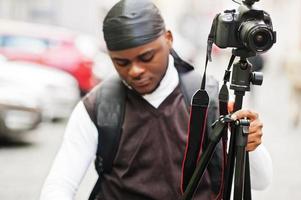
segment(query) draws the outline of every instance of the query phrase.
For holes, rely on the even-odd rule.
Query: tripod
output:
[[[227,165],[225,170],[224,181],[223,200],[230,200],[232,186],[234,169],[235,169],[234,190],[234,200],[251,200],[251,185],[249,165],[249,157],[246,151],[247,140],[248,136],[249,120],[246,119],[236,120],[231,119],[230,115],[223,115],[213,125],[213,130],[209,137],[209,143],[202,155],[182,197],[183,200],[191,200],[200,180],[203,175],[208,164],[214,152],[216,146],[224,135],[222,134],[227,134],[227,130],[229,123],[231,128],[231,133],[230,144],[227,159]],[[246,91],[250,91],[250,83],[257,85],[262,85],[263,77],[261,73],[251,71],[252,66],[248,62],[246,58],[253,56],[253,53],[242,49],[234,49],[232,52],[232,57],[228,69],[225,74],[224,83],[221,92],[226,89],[228,91],[226,84],[229,80],[230,76],[230,68],[236,56],[241,57],[238,62],[233,64],[233,70],[230,89],[234,90],[235,97],[234,112],[242,108],[243,101],[243,97]]]

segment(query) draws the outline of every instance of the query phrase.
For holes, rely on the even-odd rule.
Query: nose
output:
[[[131,78],[135,79],[139,78],[144,72],[146,70],[142,67],[137,65],[138,64],[133,63],[133,64],[130,69],[128,73],[128,74]]]

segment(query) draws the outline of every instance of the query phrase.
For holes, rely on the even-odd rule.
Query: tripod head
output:
[[[235,94],[239,93],[243,95],[244,95],[245,91],[250,91],[250,84],[257,85],[262,85],[263,79],[263,74],[260,72],[252,72],[252,65],[247,61],[246,57],[240,57],[239,61],[233,64],[232,78],[231,80],[230,89],[233,89],[235,92]]]
[[[243,0],[243,2],[242,0],[243,4],[250,6],[252,6],[254,3],[260,1],[258,0]]]

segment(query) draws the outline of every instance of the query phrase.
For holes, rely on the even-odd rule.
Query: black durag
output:
[[[164,21],[158,8],[149,0],[121,0],[111,8],[104,20],[103,25],[103,29],[104,37],[107,47],[109,51],[118,51],[136,47],[146,44],[155,40],[161,36],[166,30]],[[190,64],[182,60],[172,48],[170,53],[173,57],[175,66],[179,72],[184,72],[192,70],[193,68]]]
[[[146,44],[155,40],[165,32],[165,24],[160,12],[156,6],[149,0],[122,0],[115,4],[104,19],[103,28],[104,37],[108,50],[115,51],[127,49],[135,47]]]

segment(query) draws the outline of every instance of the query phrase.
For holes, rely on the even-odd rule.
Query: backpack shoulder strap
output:
[[[191,105],[191,101],[193,96],[196,91],[200,89],[201,83],[201,75],[197,73],[196,73],[195,69],[185,73],[180,73],[180,86],[184,96],[186,104],[189,106]],[[206,79],[206,91],[207,91],[210,98],[209,106],[217,108],[218,106],[218,98],[219,88],[218,81],[212,76],[207,76]]]
[[[83,99],[84,104],[88,112],[90,117],[97,128],[98,132],[98,144],[95,163],[97,172],[100,176],[103,172],[108,173],[111,171],[116,152],[117,153],[119,141],[121,136],[122,126],[124,118],[125,104],[125,94],[126,90],[124,86],[118,76],[114,76],[104,81]]]
[[[95,168],[99,176],[97,181],[89,197],[89,200],[94,200],[98,194],[101,190],[101,178],[104,173],[108,173],[111,171],[114,159],[117,152],[121,135],[124,116],[125,106],[126,91],[125,87],[122,83],[118,76],[113,77],[109,78],[96,87],[83,98],[83,102],[91,119],[95,125],[97,129],[98,133],[98,143],[95,162]]]

